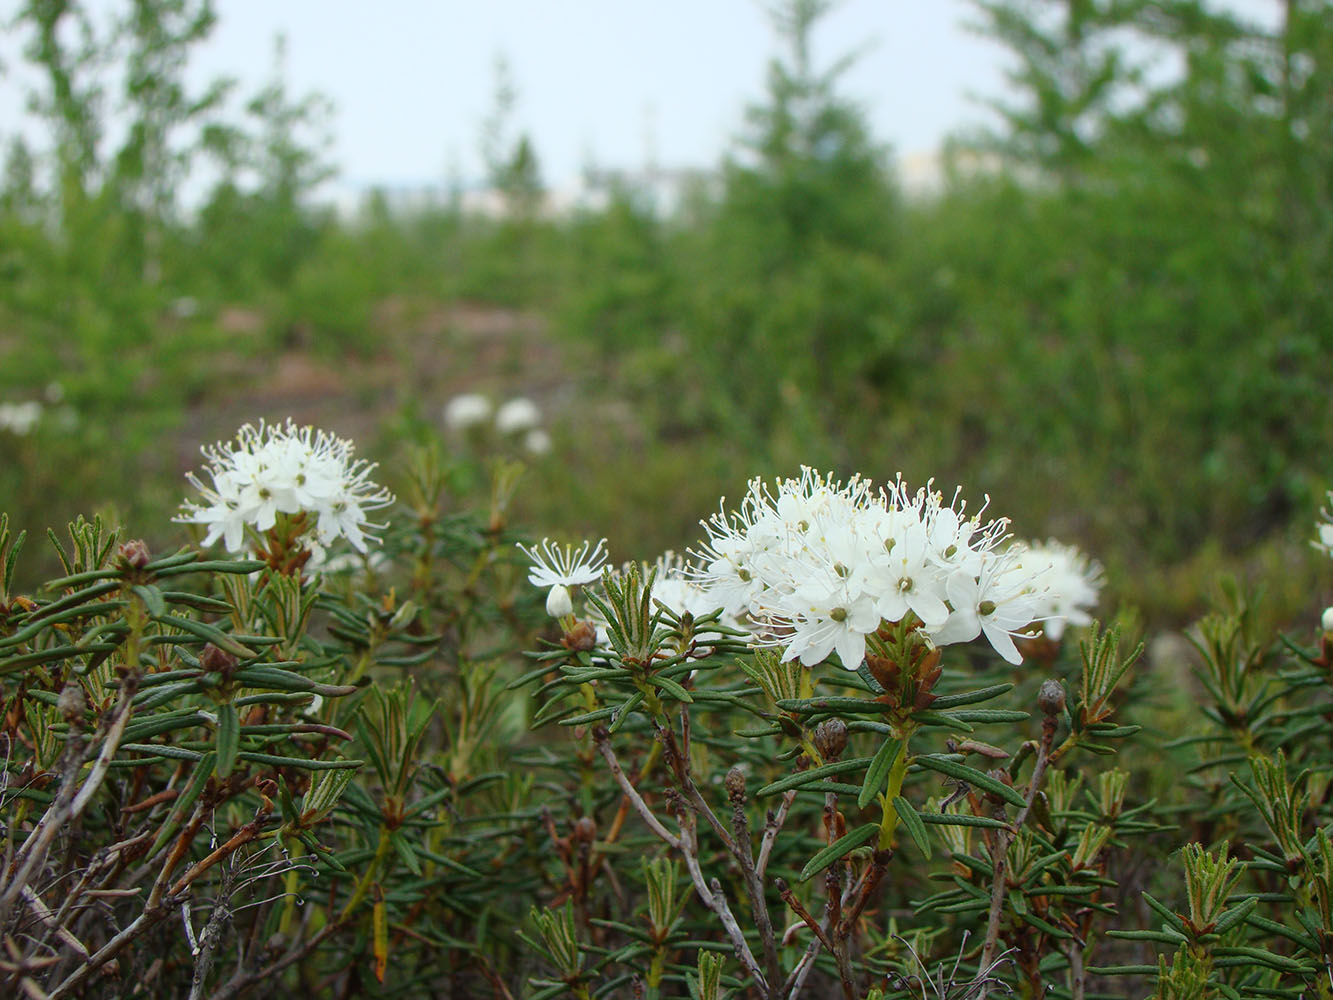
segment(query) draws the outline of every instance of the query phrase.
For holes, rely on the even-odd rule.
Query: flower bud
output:
[[[817,726],[814,735],[814,743],[821,756],[828,760],[836,760],[846,747],[848,738],[846,725],[841,719],[833,718],[824,721]]]
[[[1057,715],[1064,711],[1066,704],[1066,698],[1063,686],[1058,680],[1048,679],[1042,684],[1037,697],[1037,704],[1041,711],[1047,716]]]
[[[238,661],[235,656],[211,643],[206,643],[200,655],[200,667],[207,672],[216,672],[222,674],[224,678],[229,677],[232,671],[236,668]]]
[[[590,651],[595,648],[597,636],[596,627],[589,621],[578,621],[562,636],[562,644],[568,649],[575,651]]]
[[[1327,633],[1333,633],[1333,606],[1324,609],[1321,618],[1321,626],[1323,631]]]
[[[744,773],[739,765],[734,765],[727,773],[725,777],[725,785],[730,801],[735,805],[740,805],[744,803],[746,798],[746,785]]]
[[[573,825],[573,839],[576,841],[590,843],[595,840],[596,834],[596,822],[590,817],[585,815],[577,819]]]
[[[559,583],[550,588],[546,602],[547,614],[554,618],[561,618],[574,612],[570,593],[567,587]]]
[[[87,701],[82,687],[76,683],[70,682],[64,686],[57,700],[57,708],[65,720],[72,725],[81,720],[87,708]]]
[[[151,554],[146,542],[141,539],[133,539],[121,545],[118,550],[118,554],[125,567],[136,569],[144,569],[151,561]]]

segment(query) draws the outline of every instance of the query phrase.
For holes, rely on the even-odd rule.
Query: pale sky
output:
[[[573,183],[585,165],[638,168],[652,152],[660,166],[713,166],[742,128],[745,104],[762,98],[767,63],[778,43],[759,0],[376,0],[218,0],[219,24],[191,60],[190,74],[197,85],[221,74],[240,78],[242,93],[251,93],[269,76],[275,35],[287,37],[287,76],[291,94],[319,91],[334,103],[332,156],[345,186],[441,184],[453,168],[468,182],[481,178],[480,131],[493,103],[496,57],[506,57],[519,96],[512,123],[533,138],[546,182],[554,187]],[[842,92],[865,107],[875,137],[901,155],[934,150],[949,132],[988,121],[986,108],[971,98],[1003,95],[1005,50],[964,30],[973,6],[965,0],[843,0],[816,30],[815,58],[820,67],[853,50],[863,53],[843,79]],[[8,132],[18,113],[19,70],[0,81],[0,131]],[[1270,21],[1280,6],[1278,0],[1218,0],[1218,4]],[[12,42],[0,45],[0,55],[13,68],[18,63]],[[117,0],[90,0],[96,9],[118,8]],[[16,0],[0,0],[7,21]]]
[[[348,182],[412,183],[442,178],[453,163],[468,179],[480,175],[479,133],[493,103],[496,56],[505,55],[518,95],[513,122],[532,136],[548,183],[572,181],[590,159],[600,166],[631,167],[644,164],[651,143],[660,165],[712,166],[742,127],[744,105],[762,97],[767,63],[778,45],[762,5],[754,0],[485,0],[387,0],[373,6],[315,0],[230,0],[220,5],[220,22],[196,69],[234,73],[242,66],[261,70],[269,64],[272,37],[281,30],[288,38],[288,73],[296,91],[317,89],[331,96],[337,108],[336,155]],[[983,113],[966,99],[969,91],[996,93],[1002,83],[999,48],[967,34],[960,25],[970,6],[961,0],[846,0],[822,21],[815,36],[816,65],[827,65],[848,51],[864,50],[844,80],[844,92],[865,104],[876,136],[901,152],[933,149],[949,130]]]

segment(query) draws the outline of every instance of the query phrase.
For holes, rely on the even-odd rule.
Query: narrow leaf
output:
[[[218,778],[227,778],[234,768],[239,751],[240,729],[239,716],[234,705],[228,703],[218,706],[217,759],[215,770]]]
[[[900,820],[907,829],[916,845],[927,859],[931,858],[932,851],[928,834],[920,816],[910,802],[901,796],[895,796],[892,803]]]
[[[972,767],[934,755],[919,755],[913,759],[916,763],[999,796],[1018,808],[1024,807],[1026,802],[1022,795],[1014,788]]]
[[[803,882],[835,861],[876,837],[879,831],[879,823],[868,823],[851,831],[835,842],[817,853],[803,868],[798,880]]]
[[[885,740],[875,755],[869,767],[857,800],[859,808],[866,808],[884,790],[889,772],[902,749],[902,741],[897,739]]]

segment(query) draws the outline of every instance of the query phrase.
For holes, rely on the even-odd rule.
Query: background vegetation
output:
[[[1049,651],[1042,670],[1066,683],[1070,709],[1037,717],[1038,673],[1009,673],[983,656],[951,659],[939,691],[959,704],[983,689],[1008,728],[981,736],[1013,751],[1009,777],[1031,808],[1041,777],[1027,769],[1049,718],[1067,749],[1023,838],[1000,846],[989,832],[934,839],[934,869],[915,833],[865,922],[845,927],[861,983],[919,996],[908,940],[936,968],[982,928],[997,855],[1023,859],[1000,938],[1029,964],[1004,976],[1073,991],[1074,947],[1022,913],[1087,941],[1089,961],[1163,997],[1316,995],[1333,954],[1328,827],[1329,642],[1305,648],[1319,609],[1333,600],[1327,556],[1309,547],[1333,455],[1333,10],[1327,0],[1287,0],[1279,29],[1265,32],[1198,0],[977,0],[979,27],[1014,53],[1013,85],[990,132],[956,139],[941,190],[907,196],[887,151],[809,48],[823,5],[799,0],[779,8],[767,90],[726,159],[669,214],[631,184],[568,215],[545,211],[538,150],[510,127],[514,95],[501,85],[482,141],[502,213],[469,213],[457,197],[407,208],[374,194],[351,216],[319,206],[329,109],[285,87],[279,45],[271,81],[256,94],[187,89],[184,68],[214,19],[207,0],[135,0],[106,25],[79,3],[26,0],[6,25],[23,41],[40,135],[7,134],[0,209],[0,508],[31,537],[95,509],[161,554],[185,538],[170,522],[202,444],[260,417],[316,422],[354,438],[402,499],[383,564],[315,590],[180,555],[130,561],[94,522],[77,523],[63,558],[3,539],[0,645],[6,772],[0,819],[28,868],[0,884],[0,916],[31,933],[0,962],[16,988],[85,989],[57,924],[96,945],[168,925],[163,899],[196,892],[185,922],[212,943],[196,951],[181,933],[120,957],[128,981],[165,995],[239,995],[269,981],[325,993],[622,995],[651,962],[668,997],[729,944],[607,774],[595,728],[648,681],[643,664],[552,647],[524,693],[506,686],[530,668],[517,651],[561,638],[542,618],[511,543],[524,533],[608,537],[617,561],[695,542],[699,521],[755,474],[791,474],[800,464],[989,493],[1020,534],[1076,542],[1108,567],[1103,613],[1122,620],[1125,642]],[[668,825],[674,787],[713,797],[732,762],[750,768],[749,793],[796,775],[793,755],[830,713],[739,677],[721,649],[690,684],[698,734],[693,774],[662,759],[659,714],[628,713],[613,748]],[[825,793],[856,821],[882,743],[865,712],[850,708],[852,767],[797,797],[772,869],[793,880],[819,848]],[[441,407],[463,391],[536,400],[553,444],[516,480],[518,437],[446,428]],[[136,867],[101,866],[80,888],[114,901],[49,922],[28,898],[91,866],[87,852],[131,836],[153,842],[142,865],[161,862],[156,908],[138,909]],[[1163,634],[1198,618],[1228,573],[1244,581],[1200,627],[1196,675]],[[242,683],[200,665],[206,643],[242,636]],[[73,849],[33,829],[78,780],[92,791],[51,814],[82,836]],[[955,787],[914,769],[904,796],[932,811]],[[957,720],[934,718],[917,752],[944,759]],[[742,898],[725,850],[706,831],[699,855]],[[531,717],[575,719],[578,707],[602,716],[530,737]],[[1151,645],[1147,669],[1113,674],[1141,636]],[[324,901],[295,912],[274,875]],[[875,862],[851,853],[829,866],[846,879]],[[200,206],[182,204],[186,179],[211,178]],[[822,958],[813,982],[832,990],[840,972]],[[1095,734],[1126,743],[1110,769]],[[116,757],[114,724],[143,740]],[[1290,649],[1274,641],[1273,623],[1296,627]],[[122,993],[114,966],[96,988]],[[11,405],[40,404],[31,427]],[[935,917],[907,924],[932,897]]]
[[[197,443],[229,433],[243,415],[324,419],[384,451],[438,431],[440,405],[461,389],[537,397],[556,431],[548,484],[520,503],[547,530],[609,534],[618,552],[646,552],[692,539],[698,510],[757,472],[790,472],[799,462],[890,477],[897,471],[991,492],[1028,535],[1054,533],[1083,545],[1108,564],[1116,593],[1176,623],[1200,607],[1199,585],[1216,571],[1285,566],[1279,604],[1290,613],[1311,604],[1304,535],[1328,483],[1333,82],[1328,3],[1294,1],[1272,35],[1198,1],[977,2],[979,28],[1013,50],[1014,72],[993,133],[956,141],[942,190],[908,198],[899,191],[893,160],[838,88],[840,67],[813,65],[809,45],[823,5],[797,2],[779,12],[766,95],[717,172],[669,215],[633,186],[616,188],[605,205],[554,216],[542,210],[539,151],[512,129],[513,91],[501,79],[482,145],[505,210],[496,217],[465,212],[458,198],[403,209],[375,194],[350,218],[318,207],[329,109],[285,89],[279,45],[271,82],[240,105],[225,80],[199,94],[187,91],[183,67],[213,21],[208,2],[157,0],[125,6],[110,27],[78,5],[33,2],[12,16],[31,66],[40,141],[9,135],[0,201],[0,387],[8,401],[59,399],[26,437],[1,431],[3,494],[16,522],[40,528],[102,501],[137,519],[171,508]],[[200,176],[213,178],[198,209],[181,205],[182,184]],[[637,512],[650,497],[656,514],[647,525]],[[1182,68],[1166,80],[1148,61]]]

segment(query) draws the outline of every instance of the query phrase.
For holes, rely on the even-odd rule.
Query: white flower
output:
[[[1321,618],[1321,627],[1324,632],[1329,633],[1333,633],[1333,607],[1326,607],[1322,613]]]
[[[367,520],[368,513],[393,503],[393,496],[369,478],[376,466],[353,458],[354,446],[350,441],[289,421],[285,425],[247,424],[239,430],[235,441],[202,448],[211,486],[191,472],[186,477],[205,499],[203,505],[187,499],[175,521],[206,525],[205,546],[221,538],[229,552],[243,549],[246,527],[262,532],[274,527],[280,515],[311,515],[299,540],[314,552],[343,537],[362,554],[367,551],[368,532],[383,527]]]
[[[21,436],[28,435],[41,416],[42,406],[40,402],[32,400],[18,403],[0,403],[0,428]]]
[[[1322,521],[1316,525],[1317,536],[1314,545],[1329,555],[1333,555],[1333,515],[1328,508],[1321,511]],[[1333,491],[1328,491],[1327,496],[1327,502],[1333,506]]]
[[[571,595],[567,586],[556,584],[550,588],[546,602],[546,608],[548,615],[554,618],[560,618],[573,613],[573,607]]]
[[[1039,597],[1027,587],[1027,581],[1012,563],[1007,565],[1000,559],[987,564],[977,578],[962,572],[950,575],[946,588],[953,611],[949,618],[931,637],[939,645],[971,640],[982,634],[997,652],[1008,662],[1017,665],[1023,660],[1013,641],[1013,636],[1035,619]]]
[[[526,397],[517,397],[506,402],[499,407],[495,416],[495,427],[500,434],[512,434],[529,430],[540,424],[542,415],[534,402]]]
[[[652,575],[651,599],[662,604],[678,617],[688,613],[696,619],[724,610],[719,620],[725,625],[734,628],[739,627],[739,623],[723,609],[723,604],[701,581],[699,572],[681,556],[668,550],[651,566],[645,565],[644,579]]]
[[[547,610],[554,618],[573,613],[572,602],[568,588],[588,584],[599,579],[607,558],[604,548],[606,539],[601,539],[594,548],[588,540],[577,550],[570,544],[560,547],[544,537],[540,544],[530,548],[520,544],[516,545],[532,562],[527,579],[533,586],[550,588],[547,599]]]
[[[1091,623],[1090,610],[1096,605],[1103,578],[1102,567],[1074,547],[1051,540],[1044,543],[1033,543],[1020,547],[1020,561],[1033,578],[1033,584],[1043,593],[1036,618],[1043,621],[1043,630],[1050,639],[1060,640],[1066,625],[1083,626]]]
[[[524,436],[523,445],[526,451],[534,456],[548,453],[551,448],[551,439],[548,433],[540,428],[533,428]]]
[[[444,422],[450,430],[463,431],[471,427],[485,422],[490,418],[492,410],[491,401],[484,395],[477,393],[464,393],[453,397],[445,406],[443,412]]]
[[[835,572],[808,582],[780,600],[777,613],[770,617],[771,624],[791,633],[785,640],[784,661],[799,658],[803,665],[812,666],[826,659],[831,652],[836,651],[843,666],[853,671],[864,661],[867,635],[879,627],[881,617],[873,599],[868,594],[857,595],[844,579]]]

